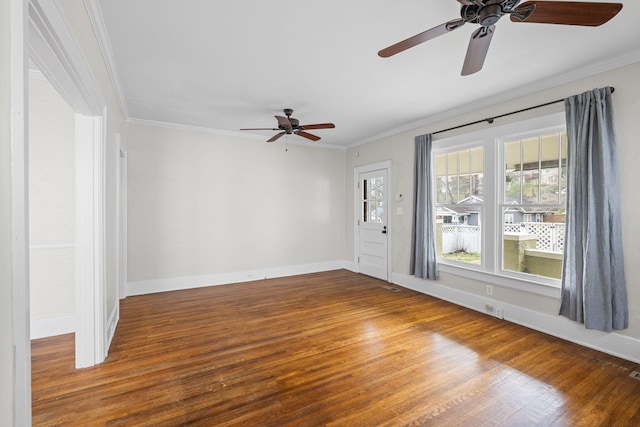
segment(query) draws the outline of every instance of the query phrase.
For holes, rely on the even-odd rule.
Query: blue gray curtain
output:
[[[623,258],[618,162],[610,88],[594,90],[565,99],[568,146],[568,160],[567,217],[562,282],[562,294],[560,314],[584,324],[586,328],[605,331],[628,328],[628,310]]]
[[[414,180],[414,202],[410,270],[410,274],[423,278],[434,280],[438,278],[435,243],[435,217],[432,188],[431,167],[432,134],[416,136],[415,141]]]

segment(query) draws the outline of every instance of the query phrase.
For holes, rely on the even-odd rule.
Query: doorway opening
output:
[[[25,78],[12,81],[12,92],[25,93],[28,86],[26,63],[30,64],[41,72],[74,113],[75,198],[76,202],[74,227],[75,261],[74,275],[75,289],[75,330],[76,368],[91,366],[103,361],[107,350],[105,277],[105,193],[106,103],[63,13],[56,2],[31,0],[24,9],[23,20],[25,39],[16,39],[15,51],[21,51],[28,61],[16,61],[16,71]],[[22,320],[14,341],[20,343],[20,353],[29,354],[30,323],[29,314],[29,285],[28,272],[29,254],[27,249],[19,263],[25,278],[25,298],[15,299],[13,307],[15,317]],[[16,191],[25,199],[13,207],[16,218],[25,218],[25,222],[14,226],[14,231],[18,236],[28,237],[28,180],[25,175],[25,180],[16,184]],[[18,382],[28,385],[30,366],[27,356],[24,372],[20,372]],[[26,156],[14,158],[26,172],[28,167]],[[24,403],[19,403],[20,412],[26,409]],[[24,148],[29,148],[25,137]]]
[[[30,296],[30,338],[35,339],[76,332],[75,278],[75,212],[76,208],[75,193],[75,113],[56,91],[41,72],[30,68],[28,89],[29,123],[28,165],[29,175],[29,258]]]

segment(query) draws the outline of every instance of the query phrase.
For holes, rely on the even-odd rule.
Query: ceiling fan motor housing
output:
[[[479,24],[484,27],[490,26],[496,23],[503,15],[502,8],[500,4],[493,4],[483,7],[479,12]]]
[[[488,27],[495,24],[505,13],[508,13],[514,9],[520,2],[520,0],[478,0],[469,4],[464,4],[461,8],[461,17],[466,22],[474,22],[484,27]]]
[[[291,127],[289,128],[282,125],[278,125],[279,129],[287,131],[288,134],[290,134],[295,130],[299,128],[299,120],[294,118],[288,117]]]

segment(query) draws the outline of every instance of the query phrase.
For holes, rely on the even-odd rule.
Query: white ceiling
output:
[[[311,131],[323,138],[315,144],[350,146],[366,142],[393,131],[417,126],[446,111],[466,111],[498,99],[503,100],[625,63],[640,59],[640,27],[634,19],[640,15],[640,1],[624,0],[622,12],[607,24],[596,28],[538,24],[512,23],[506,15],[497,23],[495,35],[482,72],[466,77],[459,76],[470,35],[477,26],[470,25],[384,60],[377,55],[378,50],[459,16],[459,3],[454,0],[327,0],[271,1],[239,0],[89,0],[88,5],[126,117],[134,122],[151,121],[235,132],[246,127],[277,127],[274,115],[282,115],[283,108],[291,108],[301,124],[333,122],[337,128]],[[266,140],[273,132],[253,132]],[[289,139],[307,141],[296,135]]]

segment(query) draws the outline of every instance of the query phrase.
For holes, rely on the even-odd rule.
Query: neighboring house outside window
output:
[[[564,211],[566,207],[567,165],[566,161],[567,145],[563,113],[516,123],[457,137],[434,141],[433,155],[434,191],[436,207],[436,249],[439,263],[453,272],[459,267],[464,267],[467,274],[481,273],[515,278],[525,282],[559,286],[562,268],[564,236]],[[446,220],[453,217],[461,218],[458,223]]]

